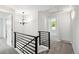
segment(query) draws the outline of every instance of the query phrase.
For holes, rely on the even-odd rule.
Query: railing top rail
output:
[[[50,31],[37,31],[40,32],[47,32],[48,33]]]
[[[17,32],[13,32],[16,33],[27,36],[34,37],[38,37],[36,36],[30,35],[22,33]]]

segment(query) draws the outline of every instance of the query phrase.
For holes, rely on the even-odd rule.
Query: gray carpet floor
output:
[[[13,48],[7,45],[6,40],[4,39],[0,39],[0,54],[18,54],[18,52]]]
[[[50,44],[50,49],[48,54],[73,54],[74,52],[73,51],[72,44],[65,41],[60,41],[58,42],[54,42]]]

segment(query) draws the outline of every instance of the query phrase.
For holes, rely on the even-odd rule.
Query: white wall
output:
[[[72,33],[73,35],[72,34],[73,42],[73,47],[74,53],[79,53],[79,6],[75,6],[75,17],[72,21]]]
[[[32,17],[32,21],[27,24],[23,25],[25,26],[22,25],[18,22],[17,22],[15,18],[17,18],[15,16],[15,12],[16,8],[15,10],[7,7],[8,6],[0,6],[0,12],[8,13],[12,15],[13,13],[13,18],[10,19],[13,20],[13,26],[12,24],[13,28],[12,30],[11,28],[11,31],[25,33],[26,34],[33,35],[37,36],[38,34],[38,11],[36,10],[31,10],[33,9],[29,10],[31,9],[27,10],[28,9],[25,10],[27,15],[31,15]],[[7,42],[11,47],[13,43],[11,42],[15,40],[9,39],[8,38]],[[19,18],[18,17],[18,19],[19,19]],[[10,34],[11,34],[11,33],[10,32]],[[14,34],[14,33],[13,32],[13,34]],[[8,35],[8,37],[9,37],[9,36]]]
[[[3,35],[3,18],[0,18],[0,38],[1,38],[5,37]]]
[[[68,11],[64,11],[66,12],[61,11],[61,12],[54,14],[56,13],[50,13],[52,14],[49,13],[45,14],[47,13],[40,12],[39,14],[39,18],[38,22],[39,30],[42,31],[40,30],[44,31],[42,30],[46,31],[50,31],[51,36],[51,40],[56,41],[63,40],[67,41],[72,42],[71,35],[71,29],[70,16],[70,12]],[[50,23],[52,22],[50,22],[52,18],[56,18],[57,22],[57,27],[56,31],[51,30],[51,29],[50,26],[51,28]]]
[[[38,11],[36,10],[25,10],[26,15],[32,16],[32,21],[31,21],[28,23],[23,25],[18,22],[17,20],[18,20],[20,16],[18,17],[15,16],[14,27],[14,31],[17,32],[23,33],[36,36],[38,35]],[[15,13],[15,15],[16,15],[16,14]],[[17,19],[16,20],[16,18],[17,18]]]
[[[64,40],[67,41],[72,42],[71,35],[71,25],[70,20],[71,22],[70,16],[70,12],[62,12],[58,14],[57,17],[58,21],[59,29],[60,40]]]
[[[47,21],[48,15],[44,13],[40,12],[38,14],[38,30],[41,31],[48,31],[48,29],[47,24],[48,26]]]
[[[7,29],[6,27],[7,35],[7,44],[12,47],[12,20],[11,15],[8,15],[6,18],[6,23]]]
[[[0,38],[5,39],[6,37],[6,29],[5,24],[6,26],[5,21],[6,21],[4,16],[1,15],[0,18]],[[2,16],[2,17],[1,18],[1,16]]]

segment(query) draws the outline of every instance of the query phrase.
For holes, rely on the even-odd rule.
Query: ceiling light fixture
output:
[[[23,25],[26,24],[32,20],[32,17],[28,15],[26,15],[23,11],[22,14],[19,15],[22,15],[17,17],[21,19],[18,20],[19,23]]]

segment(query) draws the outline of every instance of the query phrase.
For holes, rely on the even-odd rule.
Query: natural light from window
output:
[[[57,22],[55,18],[51,19],[51,26],[52,30],[56,30],[57,24]]]

